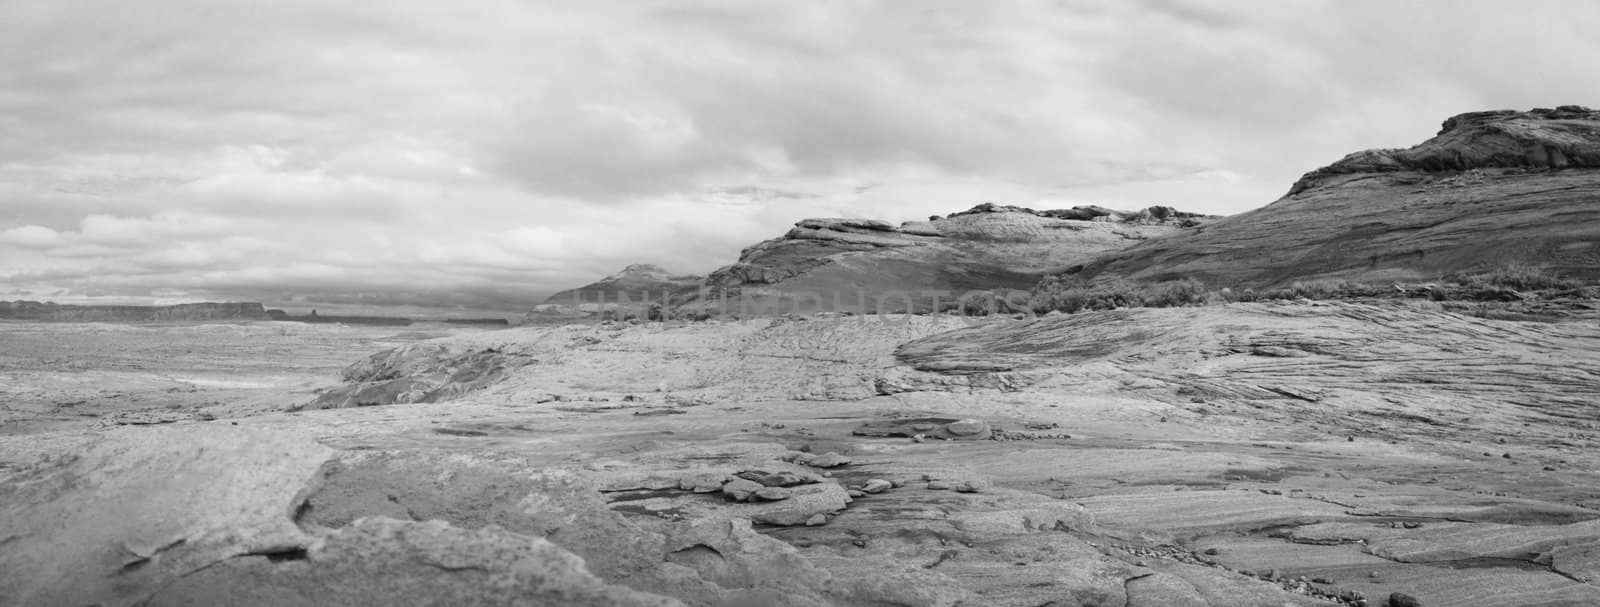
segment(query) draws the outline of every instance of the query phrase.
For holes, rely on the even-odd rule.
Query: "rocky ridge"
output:
[[[1030,288],[1040,277],[1088,261],[1105,252],[1120,249],[1138,241],[1202,224],[1209,217],[1158,206],[1131,213],[1089,206],[1045,211],[986,203],[965,211],[896,226],[882,221],[862,219],[805,219],[780,238],[764,241],[743,250],[737,263],[713,271],[704,284],[710,294],[780,300],[786,309],[829,310],[843,307],[832,300],[836,294],[848,303],[859,299],[873,302],[900,295],[899,307],[927,310],[934,304],[921,292],[944,291],[946,303],[964,292]]]
[[[663,297],[675,302],[684,300],[696,292],[702,284],[704,277],[695,275],[674,275],[659,266],[648,264],[633,264],[616,273],[590,284],[556,293],[545,300],[544,304],[574,306],[587,303],[617,302],[622,296],[636,301],[647,294],[653,301],[660,301]]]
[[[1197,229],[1156,238],[1103,256],[1076,274],[1082,278],[1118,277],[1151,282],[1195,278],[1214,288],[1271,287],[1312,279],[1341,279],[1363,282],[1430,281],[1454,272],[1485,271],[1517,263],[1580,280],[1600,280],[1600,209],[1594,193],[1600,190],[1600,112],[1577,106],[1527,111],[1498,111],[1463,114],[1447,120],[1438,135],[1410,149],[1361,151],[1303,176],[1285,197],[1260,209],[1218,220]]]

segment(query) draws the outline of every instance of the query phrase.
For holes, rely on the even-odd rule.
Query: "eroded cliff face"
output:
[[[834,294],[849,302],[875,302],[894,297],[902,308],[908,300],[915,309],[924,310],[934,304],[924,292],[962,293],[1029,288],[1045,275],[1085,263],[1103,253],[1123,248],[1143,240],[1200,225],[1207,217],[1159,206],[1128,213],[1096,207],[1044,211],[985,203],[966,211],[895,226],[882,221],[858,219],[805,219],[783,236],[743,249],[738,262],[715,271],[706,280],[706,291],[719,295],[797,300],[791,303],[811,309],[832,309]]]
[[[1600,168],[1600,112],[1585,107],[1568,105],[1553,109],[1540,108],[1525,112],[1502,110],[1466,113],[1448,119],[1434,138],[1408,149],[1367,150],[1351,154],[1333,164],[1308,173],[1291,188],[1290,196],[1328,183],[1327,177],[1357,173],[1465,171],[1475,169],[1537,169]]]
[[[1450,118],[1438,135],[1410,149],[1361,151],[1303,176],[1285,197],[1263,208],[1210,223],[1198,229],[1154,239],[1100,258],[1078,274],[1086,278],[1117,276],[1152,281],[1195,278],[1213,287],[1278,287],[1298,280],[1333,278],[1369,282],[1432,280],[1453,272],[1488,270],[1512,264],[1531,266],[1571,278],[1600,281],[1600,112],[1573,105],[1551,110],[1476,112]]]
[[[65,305],[48,302],[15,301],[11,302],[0,302],[0,318],[7,319],[45,321],[89,322],[211,321],[222,320],[270,320],[268,312],[260,303],[234,302],[182,304],[166,306],[117,306],[101,305],[85,306]]]

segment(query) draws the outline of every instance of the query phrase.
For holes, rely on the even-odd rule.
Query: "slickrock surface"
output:
[[[1450,272],[1487,269],[1514,263],[1543,267],[1560,274],[1588,280],[1600,279],[1600,168],[1600,112],[1572,105],[1552,110],[1478,112],[1449,118],[1437,136],[1410,149],[1362,151],[1304,176],[1285,197],[1265,207],[1216,221],[1195,230],[1154,239],[1104,257],[1084,270],[1083,276],[1120,276],[1141,280],[1198,279],[1213,287],[1263,287],[1322,277],[1363,281],[1432,280]]]
[[[1398,592],[1431,606],[1590,605],[1600,603],[1595,554],[1600,554],[1600,428],[1592,413],[1600,392],[1600,321],[1578,316],[1545,323],[1486,320],[1453,314],[1421,302],[1245,304],[976,321],[946,316],[844,317],[716,323],[621,323],[458,333],[423,342],[394,340],[382,354],[350,356],[346,376],[358,385],[408,380],[443,382],[485,360],[502,362],[500,375],[433,401],[286,411],[288,403],[146,427],[37,421],[24,433],[0,437],[0,592],[8,604],[139,604],[1020,605],[1379,605]],[[207,343],[209,332],[176,330],[170,346]]]

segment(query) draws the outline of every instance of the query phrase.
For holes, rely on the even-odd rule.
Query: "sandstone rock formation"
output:
[[[742,251],[738,262],[713,272],[705,281],[711,295],[772,300],[773,311],[860,310],[929,310],[935,303],[928,293],[944,291],[942,307],[953,307],[955,296],[977,291],[1003,291],[1029,288],[1045,275],[1087,262],[1102,253],[1120,249],[1145,239],[1199,225],[1206,217],[1158,206],[1131,213],[1093,207],[1043,211],[985,203],[967,211],[894,226],[882,221],[855,219],[806,219],[782,237],[761,242]]]
[[[651,301],[660,301],[664,298],[674,302],[681,302],[698,291],[705,277],[694,275],[674,275],[659,266],[648,264],[633,264],[616,273],[590,284],[556,293],[545,300],[544,304],[574,306],[586,303],[614,303],[625,297],[633,301],[644,299]]]
[[[458,333],[377,355],[347,368],[347,378],[364,383],[437,378],[459,357],[486,353],[520,359],[491,384],[436,402],[185,419],[157,427],[44,428],[0,438],[0,591],[21,604],[340,604],[905,605],[1375,605],[1397,592],[1426,604],[1477,607],[1596,604],[1599,430],[1589,415],[1600,370],[1600,324],[1590,315],[1540,324],[1455,315],[1419,300],[1371,303],[1281,303],[1095,312],[1022,321],[944,316],[868,316],[691,323],[618,323]]]
[[[1200,228],[1158,238],[1104,256],[1080,272],[1084,278],[1119,276],[1150,282],[1194,277],[1213,287],[1264,287],[1317,278],[1339,278],[1359,281],[1432,280],[1450,272],[1487,270],[1516,263],[1579,279],[1600,280],[1600,209],[1594,194],[1600,190],[1600,112],[1573,105],[1552,110],[1475,112],[1450,118],[1437,136],[1410,149],[1362,151],[1303,176],[1283,198],[1263,208],[1211,222]]]

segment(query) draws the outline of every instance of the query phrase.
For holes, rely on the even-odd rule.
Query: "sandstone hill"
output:
[[[981,290],[1029,289],[1042,277],[1089,261],[1104,252],[1117,250],[1146,239],[1200,225],[1207,217],[1159,206],[1132,213],[1089,206],[1044,211],[985,203],[963,212],[895,226],[882,221],[857,219],[805,219],[780,238],[764,241],[743,250],[737,262],[713,272],[705,281],[707,292],[720,296],[776,300],[784,310],[850,309],[861,301],[893,300],[903,310],[907,293],[918,311],[933,305],[923,292],[940,291],[957,294]]]
[[[1261,209],[1215,221],[1197,229],[1153,239],[1102,258],[1078,274],[1085,278],[1116,276],[1149,281],[1195,278],[1213,287],[1264,287],[1317,278],[1340,278],[1358,281],[1431,280],[1445,274],[1521,264],[1577,279],[1600,280],[1600,112],[1575,105],[1521,112],[1507,110],[1467,113],[1446,120],[1438,135],[1412,148],[1361,151],[1303,176],[1283,198]]]
[[[682,300],[697,292],[705,278],[701,275],[674,275],[659,266],[648,264],[635,264],[626,267],[621,271],[584,286],[559,292],[546,299],[544,303],[554,305],[574,305],[586,303],[603,303],[619,301],[619,296],[625,296],[635,302],[643,295],[648,295],[652,300],[659,301],[663,293],[669,294],[669,298],[674,301]]]

